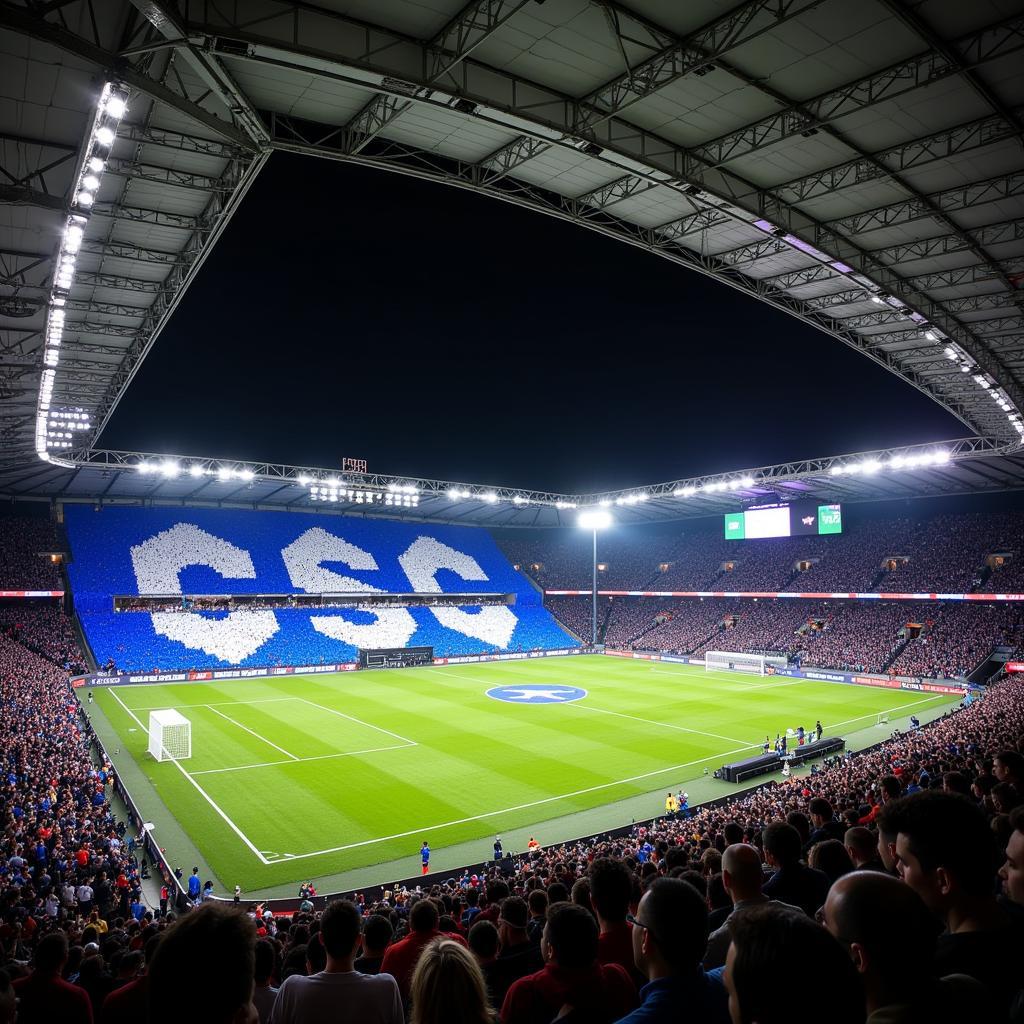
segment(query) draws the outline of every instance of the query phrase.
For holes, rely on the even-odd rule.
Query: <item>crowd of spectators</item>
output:
[[[10,515],[0,517],[0,535],[4,536],[0,547],[0,590],[63,590],[58,565],[52,562],[47,555],[62,551],[63,545],[59,542],[54,524],[46,518]]]
[[[56,679],[43,683],[39,664],[18,660],[12,671],[41,681],[8,689],[12,668],[4,646],[5,721],[33,719],[44,706],[46,735],[63,738],[56,751],[33,751],[45,783],[26,771],[4,786],[3,882],[0,888],[0,1021],[12,1021],[15,995],[20,1022],[177,1022],[186,1011],[204,1024],[317,1024],[336,1021],[429,1024],[547,1024],[555,1020],[640,1024],[693,1020],[697,1024],[783,1024],[808,986],[826,995],[816,1006],[835,1024],[974,1020],[1010,1024],[1024,1019],[1024,682],[1010,677],[969,706],[868,751],[844,757],[809,775],[770,784],[723,803],[690,809],[605,836],[506,855],[479,873],[330,900],[317,912],[308,901],[297,913],[277,916],[259,906],[206,903],[179,914],[136,910],[124,857],[102,796],[109,779],[88,759],[82,727]],[[26,729],[0,732],[5,759],[23,758]]]
[[[0,605],[0,633],[64,669],[69,674],[85,671],[85,664],[70,621],[59,605],[20,602]]]
[[[69,943],[76,948],[74,957],[62,965],[79,981],[78,989],[40,1011],[30,1008],[38,993],[16,981],[15,988],[22,1003],[18,1020],[85,1020],[98,1011],[106,994],[139,973],[147,936],[136,838],[113,815],[111,799],[114,776],[111,766],[100,759],[93,749],[91,730],[73,694],[65,664],[68,649],[61,643],[56,662],[14,638],[37,639],[60,609],[44,613],[24,611],[24,627],[13,636],[6,628],[0,633],[0,945],[0,966],[7,965],[7,976],[26,973],[21,964],[33,960],[50,973]]]
[[[1019,513],[988,513],[945,514],[928,518],[849,518],[841,535],[741,540],[724,540],[720,521],[689,524],[684,528],[634,526],[600,535],[597,559],[607,568],[599,573],[599,589],[673,591],[746,591],[963,593],[980,589],[993,592],[1024,592],[1024,517]],[[590,536],[581,531],[567,535],[561,531],[518,531],[511,540],[498,535],[499,544],[514,563],[546,589],[590,589],[592,581],[592,552]],[[1011,560],[991,573],[985,571],[994,556],[1009,554]]]
[[[882,672],[889,667],[894,655],[906,640],[907,625],[912,622],[921,623],[924,616],[934,616],[937,608],[908,602],[850,601],[833,601],[819,608],[817,614],[808,617],[814,623],[801,634],[801,662],[804,666],[829,668],[857,672]],[[949,613],[955,617],[962,609]]]
[[[179,914],[145,907],[135,840],[111,813],[112,769],[91,751],[91,732],[68,683],[68,669],[80,659],[67,621],[55,607],[4,609],[0,624],[0,1024],[12,1022],[15,996],[21,1024],[178,1020],[187,1007],[201,1021],[284,1024],[341,1020],[546,1024],[554,1020],[641,1023],[688,1019],[705,1024],[790,1020],[793,995],[805,991],[809,978],[830,996],[828,1015],[836,1024],[973,1017],[993,1022],[1024,1020],[1020,965],[1024,952],[1024,682],[1010,677],[969,706],[866,752],[846,756],[809,775],[776,782],[715,806],[699,807],[607,836],[505,856],[483,871],[412,889],[396,887],[276,918],[256,907],[204,905]],[[615,601],[610,617],[642,641],[716,631],[693,646],[729,649],[729,641],[858,666],[857,636],[885,651],[911,614],[930,613],[921,638],[903,649],[942,653],[928,670],[963,664],[994,643],[1020,644],[1022,623],[1012,607],[887,602]]]
[[[932,617],[927,621],[920,637],[906,646],[889,668],[893,673],[918,676],[949,677],[968,675],[998,646],[1018,650],[1024,642],[1024,619],[1017,603],[985,605],[947,603],[930,612]]]
[[[608,647],[702,656],[707,650],[785,654],[807,667],[937,678],[967,677],[999,647],[1009,654],[1024,647],[1024,619],[1015,602],[998,603],[841,600],[686,598],[680,599],[600,598],[599,623],[605,623],[604,642]],[[584,627],[583,639],[589,639],[591,602],[586,596],[549,599],[551,612],[574,629]]]

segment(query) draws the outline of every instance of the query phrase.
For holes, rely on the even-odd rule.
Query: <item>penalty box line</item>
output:
[[[199,793],[253,854],[265,865],[271,863],[223,810],[180,763],[177,759],[171,758],[172,762],[181,773]],[[117,693],[114,687],[110,692],[122,707],[147,735],[149,730],[138,717],[123,701]]]
[[[293,696],[252,701],[240,701],[175,705],[179,708],[205,708],[285,755],[287,759],[191,772],[189,776],[215,774],[296,763],[340,758],[417,746],[417,742],[347,714],[299,697]],[[288,701],[304,703],[323,711],[329,712],[367,728],[375,730],[400,741],[399,743],[350,751],[341,751],[329,754],[304,757],[297,756],[237,720],[218,710],[218,706],[279,702]],[[157,710],[157,708],[142,708],[136,710]]]

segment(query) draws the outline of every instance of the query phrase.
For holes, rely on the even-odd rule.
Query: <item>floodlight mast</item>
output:
[[[577,523],[580,528],[591,530],[593,539],[592,580],[592,648],[597,646],[597,596],[598,592],[597,579],[597,535],[599,530],[609,528],[613,522],[611,514],[601,508],[583,511],[578,518]]]

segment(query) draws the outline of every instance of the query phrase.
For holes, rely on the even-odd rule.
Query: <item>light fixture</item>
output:
[[[605,529],[612,525],[613,519],[610,513],[604,510],[598,509],[589,509],[581,512],[577,519],[577,524],[580,528],[593,531]]]

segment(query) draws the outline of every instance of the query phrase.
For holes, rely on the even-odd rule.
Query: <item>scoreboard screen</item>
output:
[[[725,514],[724,519],[724,535],[726,539],[750,539],[797,536],[842,534],[842,513],[840,504],[821,504],[811,501],[799,501],[793,503],[768,505],[749,508],[742,512]]]

